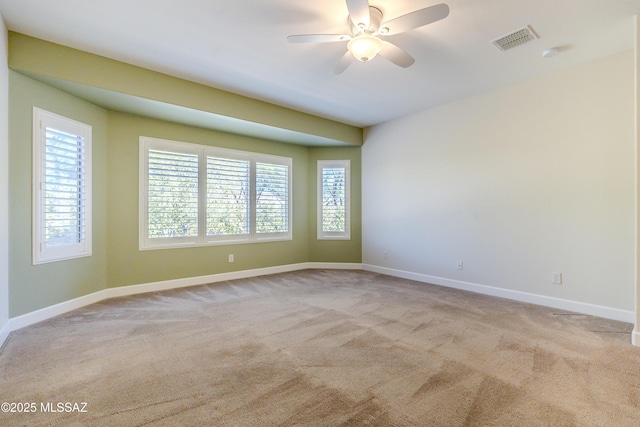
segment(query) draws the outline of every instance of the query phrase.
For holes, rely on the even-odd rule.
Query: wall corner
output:
[[[635,299],[634,307],[635,313],[635,326],[632,335],[632,344],[640,347],[640,275],[639,270],[640,262],[639,258],[640,254],[640,215],[639,211],[640,187],[638,184],[639,179],[640,151],[640,132],[639,125],[640,103],[640,16],[634,15],[634,64],[634,120],[635,172],[635,252],[634,257]]]
[[[9,73],[8,68],[8,31],[1,14],[0,17],[0,348],[8,335],[9,315],[9,267],[8,263],[9,253],[9,243],[8,200],[9,196],[8,171],[9,164],[8,157],[9,153],[8,142],[9,111],[8,86]]]

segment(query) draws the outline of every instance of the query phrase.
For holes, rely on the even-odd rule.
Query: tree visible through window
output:
[[[220,235],[248,235],[250,231],[250,192],[250,164],[248,160],[213,157],[207,157],[207,235],[211,236]]]
[[[91,255],[91,126],[36,108],[34,108],[34,169],[33,262],[36,264]]]
[[[198,235],[198,156],[193,154],[178,153],[156,150],[149,150],[148,159],[148,213],[149,219],[148,234],[150,238],[188,237]]]
[[[141,153],[141,193],[140,248],[145,249],[191,245],[205,245],[243,241],[255,241],[291,239],[290,220],[290,193],[291,159],[287,158],[142,137],[140,141]]]
[[[256,167],[256,229],[257,233],[267,233],[282,232],[289,229],[289,175],[287,165],[257,162]]]
[[[347,159],[338,161],[318,161],[318,239],[350,239],[350,217],[349,213],[350,179],[350,163]]]

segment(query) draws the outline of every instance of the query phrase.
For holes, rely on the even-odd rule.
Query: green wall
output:
[[[10,70],[9,77],[9,283],[10,315],[12,317],[104,289],[107,285],[107,156],[107,112],[101,108],[14,72]],[[93,256],[32,266],[32,111],[35,106],[87,124],[92,125],[93,171]]]
[[[103,109],[76,97],[11,70],[10,75],[10,273],[10,316],[14,317],[107,288],[305,262],[361,262],[360,191],[360,147],[309,147],[281,143],[202,129]],[[287,241],[145,251],[138,251],[138,176],[139,139],[140,135],[173,140],[293,157],[293,240]],[[93,256],[89,257],[34,266],[31,262],[31,242],[32,110],[34,106],[92,125],[93,129]],[[320,159],[351,159],[352,237],[350,241],[316,241],[316,162]],[[234,263],[227,262],[230,253],[236,258]]]
[[[13,32],[9,32],[9,67],[24,74],[49,79],[56,79],[134,96],[163,102],[251,122],[264,124],[278,128],[314,135],[351,145],[362,146],[363,133],[361,128],[305,113],[189,81],[85,52]]]
[[[304,262],[308,261],[308,218],[307,213],[308,147],[279,143],[185,126],[122,113],[110,112],[109,117],[109,236],[109,286],[118,286],[205,275],[233,271]],[[140,135],[185,142],[291,157],[293,161],[293,240],[288,241],[187,248],[138,251],[138,219],[139,139]],[[228,263],[228,254],[234,254],[235,263]]]

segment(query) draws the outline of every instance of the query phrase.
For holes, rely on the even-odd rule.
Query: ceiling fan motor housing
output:
[[[372,35],[377,33],[382,22],[383,15],[381,10],[375,7],[369,6],[370,18],[370,22],[368,27],[364,28],[360,27],[364,24],[353,22],[350,16],[348,19],[351,25],[352,33],[355,37],[356,36],[361,33],[366,33]]]

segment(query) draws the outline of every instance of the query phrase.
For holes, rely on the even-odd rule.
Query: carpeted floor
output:
[[[34,411],[30,413],[0,413],[0,425],[119,426],[440,426],[640,426],[640,349],[629,345],[631,325],[359,271],[314,270],[274,275],[105,301],[14,332],[0,353],[0,402],[13,402],[9,409]]]

